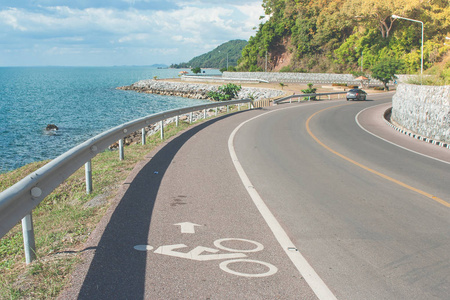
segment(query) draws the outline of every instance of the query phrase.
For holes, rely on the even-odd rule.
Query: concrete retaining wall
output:
[[[405,84],[399,84],[392,101],[393,106],[391,119],[400,126],[405,129],[426,137],[446,143],[450,143],[450,86],[425,86]]]
[[[271,82],[296,83],[321,83],[325,84],[340,83],[344,83],[350,85],[360,85],[361,81],[354,80],[355,77],[351,74],[316,73],[310,73],[266,72],[224,72],[222,76],[225,79],[237,81],[240,80],[261,80]],[[399,78],[396,80],[400,83],[405,82],[412,78],[418,80],[417,75],[395,75]],[[380,81],[374,79],[370,79],[369,85],[383,85]],[[390,81],[389,85],[393,85],[395,83]]]
[[[227,78],[235,80],[246,79],[257,79],[272,82],[295,83],[293,82],[304,83],[325,83],[329,84],[334,83],[344,83],[352,85],[358,85],[361,81],[355,81],[353,75],[349,74],[338,74],[316,73],[288,73],[280,72],[282,73],[274,72],[223,72],[223,78]]]

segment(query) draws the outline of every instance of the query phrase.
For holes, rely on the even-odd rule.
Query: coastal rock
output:
[[[213,91],[217,91],[219,86],[206,84],[197,84],[181,82],[174,82],[150,80],[141,80],[129,86],[120,87],[117,89],[126,90],[132,90],[138,92],[182,97],[206,100],[209,99],[208,92]],[[259,100],[278,97],[284,94],[284,91],[264,88],[258,88],[242,87],[241,91],[238,94],[238,99],[243,99],[251,97],[255,100]]]
[[[53,130],[58,130],[59,128],[54,124],[48,124],[46,127],[47,132],[48,131]]]

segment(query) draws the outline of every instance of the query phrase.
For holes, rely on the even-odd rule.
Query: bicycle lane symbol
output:
[[[214,245],[217,249],[200,246],[198,246],[188,252],[175,251],[179,249],[187,248],[188,246],[184,244],[167,245],[158,247],[154,252],[156,254],[164,255],[198,261],[224,260],[219,265],[220,269],[228,273],[239,276],[248,277],[265,277],[273,275],[278,271],[277,267],[269,263],[261,261],[249,259],[246,259],[248,253],[258,252],[263,250],[264,246],[258,242],[245,239],[233,238],[225,238],[214,241]],[[230,264],[247,263],[262,265],[265,266],[268,270],[262,273],[245,273],[232,270],[229,266]],[[236,249],[223,246],[222,242],[233,241],[245,242],[255,245],[254,249]],[[154,248],[148,245],[138,245],[133,248],[139,251],[152,251]],[[220,250],[231,252],[229,253],[217,254]]]

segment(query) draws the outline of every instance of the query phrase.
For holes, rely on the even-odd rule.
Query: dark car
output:
[[[350,99],[355,100],[366,100],[367,93],[364,91],[360,89],[352,89],[347,92],[347,96],[346,97],[348,102]]]

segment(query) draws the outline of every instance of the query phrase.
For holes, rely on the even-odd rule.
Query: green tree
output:
[[[394,59],[390,58],[386,59],[383,59],[371,69],[373,78],[379,80],[383,83],[384,87],[385,90],[389,90],[388,86],[387,85],[390,81],[394,80],[397,78],[395,74],[400,67],[401,66],[400,62]]]
[[[196,68],[192,68],[191,71],[195,74],[201,73],[201,68],[199,67],[194,67]]]

